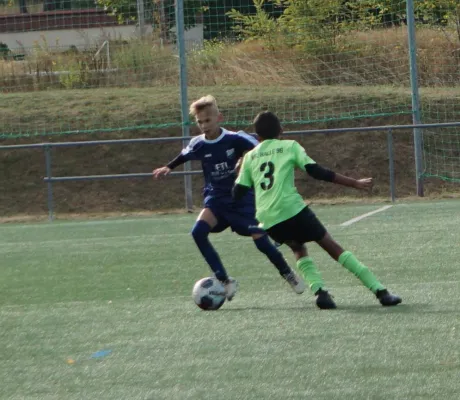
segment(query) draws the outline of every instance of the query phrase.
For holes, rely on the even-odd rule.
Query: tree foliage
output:
[[[281,14],[277,17],[263,9],[268,0],[253,0],[256,11],[252,15],[233,9],[226,14],[235,22],[233,30],[245,39],[269,39],[274,32],[282,32],[287,43],[293,45],[307,45],[313,40],[320,46],[333,46],[339,36],[351,30],[360,29],[360,30],[382,28],[406,24],[406,0],[274,0],[277,7],[282,10]],[[460,41],[460,0],[424,0],[415,2],[415,16],[417,23],[438,27],[455,26]]]
[[[334,44],[339,36],[351,30],[375,29],[401,25],[406,23],[406,0],[184,0],[185,22],[186,28],[192,27],[199,21],[203,22],[205,39],[219,38],[233,36],[248,40],[260,38],[270,42],[276,34],[281,33],[285,36],[286,42],[295,45],[305,44],[313,39],[321,46]],[[414,2],[416,19],[418,23],[439,27],[455,26],[460,41],[460,0],[419,0]],[[162,31],[169,32],[175,24],[175,15],[174,0],[145,0],[145,21],[160,27]],[[137,21],[137,7],[136,0],[95,0],[97,4],[110,11],[122,23],[128,20]]]
[[[161,29],[169,32],[175,24],[175,0],[144,0],[144,16],[145,22],[160,26]],[[98,5],[103,7],[113,15],[115,15],[120,23],[124,23],[128,21],[137,21],[138,17],[137,0],[95,0]],[[202,12],[203,6],[201,0],[184,0],[184,24],[186,29],[197,24],[197,16]]]

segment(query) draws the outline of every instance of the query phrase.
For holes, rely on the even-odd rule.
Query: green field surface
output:
[[[295,294],[250,240],[227,231],[210,237],[230,274],[240,282],[240,290],[235,299],[214,312],[201,311],[191,300],[191,291],[195,281],[210,274],[189,233],[196,215],[170,215],[139,218],[0,225],[0,399],[229,399],[458,399],[460,395],[460,242],[460,200],[447,201],[402,203],[348,226],[340,226],[343,222],[377,209],[382,205],[344,205],[314,207],[315,211],[335,238],[373,270],[389,289],[402,296],[403,304],[393,308],[382,308],[374,295],[361,286],[358,280],[313,244],[308,247],[338,305],[338,310],[318,310],[311,293]],[[284,245],[281,250],[292,265],[295,260]],[[105,357],[93,358],[93,353],[110,349]]]

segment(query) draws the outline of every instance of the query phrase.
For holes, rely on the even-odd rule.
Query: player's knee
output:
[[[202,241],[207,239],[208,236],[210,231],[210,226],[204,221],[200,220],[196,222],[191,231],[191,234],[196,243],[198,243]]]
[[[288,241],[284,242],[292,249],[292,251],[298,252],[302,251],[305,247],[303,244],[295,241]]]
[[[251,233],[251,236],[254,241],[255,242],[261,238],[265,236],[266,236],[266,234],[258,233]]]
[[[269,239],[267,234],[256,237],[252,236],[255,244],[258,250],[264,253],[273,249],[276,249]]]
[[[297,258],[301,258],[307,256],[308,252],[307,254],[306,246],[304,244],[294,241],[287,241],[286,243],[291,249]]]

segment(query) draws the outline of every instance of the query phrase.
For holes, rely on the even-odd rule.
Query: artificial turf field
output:
[[[217,312],[203,312],[191,301],[191,290],[195,281],[210,274],[189,233],[196,215],[176,215],[111,220],[0,225],[0,399],[7,399],[324,399],[460,399],[460,201],[402,203],[349,226],[340,226],[347,220],[381,207],[377,205],[357,205],[312,207],[333,235],[345,248],[353,251],[390,289],[403,297],[403,304],[391,309],[381,307],[373,295],[360,285],[356,278],[332,260],[316,245],[310,245],[310,253],[317,263],[338,306],[337,310],[321,311],[316,308],[312,294],[295,295],[250,240],[227,232],[210,237],[230,274],[240,282],[240,292]],[[284,245],[282,250],[292,265],[293,257]]]

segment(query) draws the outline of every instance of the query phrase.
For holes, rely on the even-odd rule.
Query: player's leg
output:
[[[308,283],[312,291],[316,297],[316,303],[319,308],[324,309],[330,309],[337,308],[331,296],[324,288],[324,282],[312,259],[308,255],[305,243],[311,240],[311,233],[305,231],[304,216],[305,212],[303,210],[291,218],[280,223],[268,229],[268,233],[272,239],[281,244],[284,243],[290,247],[294,254],[297,262],[297,266],[304,278]]]
[[[332,238],[330,234],[326,232],[323,238],[317,242],[333,259],[337,261],[349,271],[353,273],[363,284],[365,286],[375,294],[383,306],[393,306],[398,304],[402,301],[400,297],[390,293],[369,269],[356,258],[352,252],[346,251]]]
[[[270,240],[266,233],[252,233],[251,236],[257,249],[262,253],[265,254],[270,261],[277,269],[281,275],[287,274],[291,272],[291,268],[290,267],[281,253]]]
[[[235,204],[227,209],[222,211],[227,219],[230,223],[231,229],[238,234],[244,236],[251,236],[258,250],[264,254],[277,269],[282,277],[288,282],[296,293],[300,294],[304,292],[305,288],[305,283],[295,273],[290,267],[281,253],[269,239],[269,237],[265,231],[258,227],[259,222],[255,218],[255,208],[253,202],[245,203],[241,202]]]
[[[327,231],[323,238],[317,242],[333,259],[337,261],[356,276],[368,289],[375,293],[379,290],[385,289],[384,287],[368,268],[360,262],[356,258],[351,252],[344,250],[332,237]]]
[[[218,280],[224,284],[226,291],[228,300],[232,299],[236,293],[238,286],[237,281],[229,277],[224,267],[218,254],[212,245],[209,240],[209,234],[219,223],[218,219],[210,208],[204,208],[200,213],[195,224],[192,229],[191,234],[198,248]]]
[[[313,260],[309,257],[305,244],[317,236],[322,234],[313,227],[308,227],[309,219],[308,208],[306,207],[296,215],[268,229],[269,235],[277,242],[281,244],[284,243],[290,247],[293,252],[297,262],[297,266],[309,284],[314,294],[324,287],[324,283],[318,270],[314,264]]]
[[[258,250],[264,254],[277,269],[280,274],[290,285],[297,294],[302,294],[305,289],[305,283],[290,267],[282,254],[270,240],[268,235],[265,233],[252,233],[251,236]]]
[[[336,305],[328,291],[324,289],[325,285],[320,273],[311,257],[308,256],[306,245],[300,242],[293,240],[289,240],[284,242],[293,252],[297,262],[297,266],[305,279],[309,284],[312,291],[316,297],[316,304],[321,309],[335,309]]]

